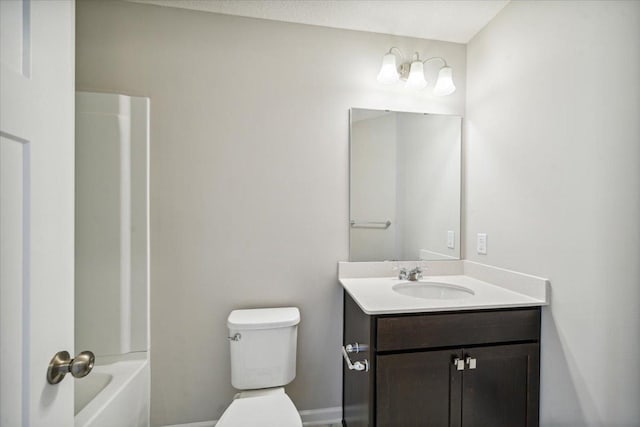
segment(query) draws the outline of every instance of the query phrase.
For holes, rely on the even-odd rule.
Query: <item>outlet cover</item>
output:
[[[485,233],[478,233],[477,236],[477,253],[486,255],[487,253],[487,234]]]
[[[454,249],[455,247],[455,231],[448,231],[447,234],[447,247],[451,249]]]

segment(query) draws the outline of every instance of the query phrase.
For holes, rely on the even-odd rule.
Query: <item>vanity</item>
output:
[[[462,259],[460,249],[461,117],[444,115],[352,109],[350,135],[350,207],[349,262],[339,262],[338,276],[344,294],[343,359],[343,425],[349,427],[534,427],[539,425],[539,392],[541,307],[549,304],[549,280]]]
[[[340,278],[344,288],[343,379],[343,414],[345,426],[490,426],[494,427],[537,426],[539,409],[540,307],[547,304],[547,281],[539,279],[538,294],[527,295],[462,274],[432,277],[426,276],[421,280],[412,283],[394,277]],[[396,291],[411,286],[433,288],[423,297],[410,296]],[[468,296],[442,291],[448,283],[459,292],[461,287],[472,291]],[[493,267],[475,265],[474,267],[489,269]],[[467,261],[458,261],[462,269]],[[440,291],[444,297],[440,298],[435,294]]]

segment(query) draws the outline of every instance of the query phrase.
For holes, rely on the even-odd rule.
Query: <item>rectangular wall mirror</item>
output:
[[[423,260],[460,259],[461,147],[461,134],[462,118],[458,116],[361,109],[353,108],[350,112],[350,261]]]

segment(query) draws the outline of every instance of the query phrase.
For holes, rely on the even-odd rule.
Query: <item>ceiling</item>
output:
[[[129,0],[129,1],[233,15],[346,29],[463,43],[468,43],[510,0],[331,0]]]

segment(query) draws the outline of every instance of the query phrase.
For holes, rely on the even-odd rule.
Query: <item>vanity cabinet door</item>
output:
[[[376,381],[376,427],[444,427],[460,425],[462,371],[457,370],[453,363],[453,359],[462,357],[461,350],[444,350],[397,354],[381,355],[377,356]]]
[[[539,384],[539,343],[517,344],[465,349],[463,353],[466,361],[462,389],[462,427],[534,427],[538,426]]]

